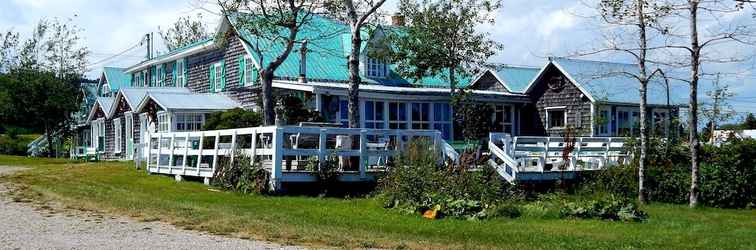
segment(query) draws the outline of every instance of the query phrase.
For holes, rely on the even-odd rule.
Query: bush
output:
[[[580,200],[571,202],[564,202],[562,207],[560,210],[560,216],[564,218],[598,219],[601,219],[617,221],[644,221],[647,217],[646,213],[638,209],[637,205],[626,198],[620,198],[612,195],[601,198]]]
[[[28,143],[32,141],[26,136],[20,136],[8,130],[6,135],[0,135],[0,154],[11,155],[26,155],[28,147],[27,148]]]
[[[285,122],[285,124],[290,125],[297,125],[301,122],[325,122],[325,120],[321,117],[319,112],[310,110],[306,108],[302,100],[295,96],[282,96],[281,99],[281,106],[278,107]]]
[[[447,217],[472,219],[487,217],[486,210],[503,201],[515,197],[513,189],[501,180],[496,172],[487,166],[480,170],[472,171],[468,167],[460,166],[445,167],[437,163],[437,153],[430,144],[424,141],[412,141],[398,158],[394,167],[388,169],[386,175],[380,180],[379,191],[387,207],[401,209],[405,211],[424,213],[429,210],[433,212],[434,217]]]
[[[756,140],[748,139],[746,140],[734,140],[719,147],[707,145],[701,149],[699,174],[700,188],[700,202],[706,206],[728,208],[741,208],[752,207],[756,205],[756,189],[753,185],[756,181]],[[673,203],[687,203],[690,185],[690,161],[688,157],[689,151],[685,145],[666,145],[653,139],[649,145],[648,156],[649,161],[646,172],[646,187],[650,201]],[[629,165],[612,167],[586,175],[582,182],[582,194],[611,194],[631,199],[637,198],[637,159]]]
[[[262,125],[262,116],[258,113],[253,111],[240,108],[236,108],[209,114],[202,129],[205,130],[214,130],[238,128],[255,127]]]
[[[213,175],[211,185],[224,190],[249,194],[249,193],[264,194],[270,193],[269,178],[269,174],[261,165],[258,160],[255,164],[252,164],[251,158],[242,154],[239,150],[233,162],[231,162],[229,157],[223,157],[223,160],[220,160]]]

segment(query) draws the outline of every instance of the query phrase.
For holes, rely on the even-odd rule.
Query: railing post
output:
[[[546,143],[544,149],[544,157],[540,164],[540,172],[544,172],[546,161],[548,160],[548,156],[550,144],[550,137],[546,137]]]
[[[232,136],[231,144],[230,151],[231,149],[230,156],[230,164],[233,164],[235,156],[237,135],[237,130],[234,130]]]
[[[162,152],[162,133],[159,133],[158,137],[157,146],[158,144],[157,151],[156,164],[157,168],[157,172],[160,172],[160,159]]]
[[[196,171],[198,177],[200,174],[201,162],[203,155],[204,136],[204,132],[201,132],[200,134],[200,138],[198,150],[197,160],[196,167]]]
[[[283,151],[283,132],[282,128],[276,127],[273,134],[273,151],[271,171],[271,186],[274,191],[278,191],[281,186],[282,169]]]
[[[252,151],[250,163],[253,164],[254,164],[256,159],[257,141],[257,129],[253,130],[252,134],[251,149]]]
[[[190,133],[186,133],[184,144],[184,151],[182,159],[182,174],[186,174],[187,157],[189,148]]]
[[[366,136],[367,130],[363,129],[361,130],[360,131],[360,140],[359,149],[360,153],[359,164],[359,174],[361,179],[365,179],[366,177],[366,162],[369,158],[367,154],[367,138]]]
[[[214,146],[213,161],[211,169],[214,174],[217,165],[218,158],[219,143],[220,133],[221,132],[217,131],[215,137]]]
[[[148,173],[150,172],[150,167],[151,149],[151,143],[152,135],[148,133],[146,137],[147,141],[146,146],[147,144],[147,154],[146,165],[145,167]],[[142,138],[142,140],[144,139],[146,138]]]
[[[175,146],[175,133],[172,133],[171,135],[169,148],[170,148],[169,162],[168,164],[169,170],[169,172],[170,174],[173,170],[173,166],[174,166],[173,162]]]
[[[318,156],[318,167],[320,168],[325,161],[325,156],[327,148],[327,140],[326,129],[320,129],[319,137]]]

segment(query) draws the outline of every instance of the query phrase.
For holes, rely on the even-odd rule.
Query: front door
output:
[[[125,129],[126,137],[125,135],[126,141],[126,155],[127,159],[133,159],[133,152],[134,148],[133,141],[133,116],[130,112],[125,115]]]

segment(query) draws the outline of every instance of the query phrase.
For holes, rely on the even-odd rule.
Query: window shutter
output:
[[[220,91],[225,91],[226,82],[225,75],[225,60],[221,60],[220,64],[221,68],[221,84]]]
[[[151,76],[150,85],[148,85],[152,87],[156,86],[157,72],[157,66],[155,65],[153,65],[150,71],[151,71]]]
[[[214,64],[211,64],[209,68],[209,89],[210,92],[214,92],[215,90],[215,83],[214,85],[215,79],[215,68]]]
[[[245,67],[246,67],[245,63],[245,59],[244,55],[240,55],[238,60],[239,68],[239,86],[243,87],[245,84],[244,79],[245,81]]]
[[[172,73],[172,77],[171,82],[172,80],[172,86],[174,87],[178,86],[177,80],[176,77],[177,65],[178,67],[177,61],[175,61],[173,62]]]

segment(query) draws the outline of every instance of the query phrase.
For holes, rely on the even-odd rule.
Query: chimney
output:
[[[405,20],[404,16],[398,13],[392,16],[391,17],[391,24],[394,26],[404,26],[405,24]]]
[[[307,82],[306,73],[307,68],[306,64],[307,54],[307,45],[308,41],[304,40],[301,45],[300,54],[300,70],[298,80],[301,83],[305,83]]]

